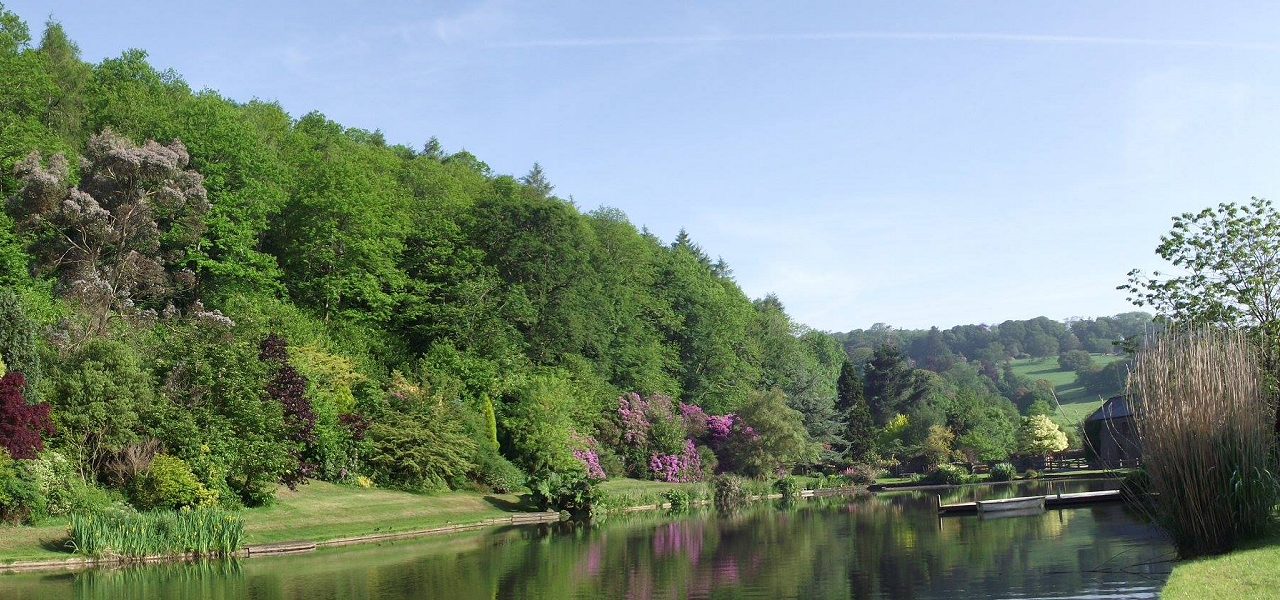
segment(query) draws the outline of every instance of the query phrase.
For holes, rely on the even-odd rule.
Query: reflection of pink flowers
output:
[[[587,553],[586,570],[589,575],[594,576],[599,575],[603,561],[604,547],[604,540],[591,544]]]
[[[702,545],[705,534],[703,524],[687,521],[669,523],[661,526],[655,530],[653,540],[654,553],[658,557],[685,555],[693,564],[697,564],[702,552]]]
[[[652,454],[650,461],[650,469],[658,480],[675,483],[680,482],[691,482],[701,480],[702,470],[701,458],[693,441],[687,439],[683,451],[680,455]]]
[[[739,584],[740,580],[740,576],[738,566],[736,560],[731,557],[725,557],[719,560],[715,568],[718,580],[717,583]]]

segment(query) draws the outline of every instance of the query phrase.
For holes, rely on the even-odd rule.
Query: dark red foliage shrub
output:
[[[26,383],[23,373],[11,372],[0,379],[0,443],[14,459],[34,459],[43,448],[42,435],[51,435],[54,431],[48,404],[28,404],[22,394]]]
[[[274,376],[268,381],[266,393],[282,405],[289,439],[299,444],[302,450],[296,453],[298,468],[283,475],[282,482],[294,490],[298,484],[316,476],[319,471],[316,443],[316,418],[311,402],[306,396],[307,379],[287,363],[287,343],[273,332],[261,344],[260,359],[277,366]]]
[[[349,430],[354,441],[361,441],[365,439],[367,431],[371,424],[368,418],[358,414],[352,413],[339,415],[339,422]]]
[[[281,337],[274,333],[270,333],[263,341],[260,348],[260,360],[266,362],[282,364],[286,363],[288,359],[287,342]]]

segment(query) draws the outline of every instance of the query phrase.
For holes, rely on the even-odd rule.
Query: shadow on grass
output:
[[[40,546],[44,549],[49,551],[69,554],[73,554],[73,548],[69,537],[61,537],[55,538],[41,539]]]
[[[505,512],[532,512],[537,511],[537,507],[533,504],[531,495],[527,493],[519,496],[519,502],[514,502],[508,499],[490,495],[484,496],[484,500],[493,506]]]

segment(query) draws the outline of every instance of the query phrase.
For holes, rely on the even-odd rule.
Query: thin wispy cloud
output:
[[[489,46],[501,48],[558,48],[686,45],[727,43],[749,43],[851,41],[963,42],[1057,45],[1152,47],[1245,50],[1280,52],[1280,43],[1092,36],[974,32],[901,32],[850,31],[842,32],[736,34],[726,33],[668,36],[598,37],[524,40],[495,43]]]

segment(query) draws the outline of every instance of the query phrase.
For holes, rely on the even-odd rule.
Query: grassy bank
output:
[[[382,534],[410,532],[482,521],[536,510],[525,496],[510,494],[488,494],[461,491],[435,495],[424,495],[392,490],[356,488],[315,481],[299,487],[296,491],[280,489],[272,506],[239,511],[244,525],[244,544],[250,546],[291,542],[317,542]],[[64,518],[29,527],[0,527],[0,564],[73,558],[66,544],[68,522]],[[672,490],[684,490],[697,497],[710,497],[706,483],[668,483],[627,479],[617,479],[601,483],[598,488],[612,508],[657,504],[664,501],[663,494]],[[769,493],[768,482],[758,482],[756,493]]]
[[[294,541],[321,541],[375,534],[404,532],[472,522],[536,510],[514,494],[485,494],[461,491],[435,495],[423,495],[391,490],[357,488],[312,481],[295,491],[279,490],[276,503],[271,506],[242,511],[247,544],[252,545]]]
[[[535,510],[519,496],[510,494],[484,494],[473,492],[454,492],[436,495],[422,495],[399,491],[341,486],[323,482],[311,482],[293,491],[281,489],[273,506],[240,511],[245,530],[244,544],[255,545],[292,541],[321,541],[375,534],[406,532],[474,522]],[[73,557],[66,545],[68,520],[56,519],[31,527],[0,527],[0,563],[64,559]]]
[[[1280,534],[1273,535],[1228,554],[1189,561],[1176,565],[1160,597],[1173,600],[1231,599],[1244,598],[1260,599],[1267,598],[1280,598]]]
[[[462,491],[433,495],[424,495],[392,490],[358,488],[313,481],[293,491],[281,488],[272,506],[244,510],[239,513],[244,522],[244,543],[249,546],[298,541],[315,542],[380,534],[410,532],[457,524],[465,524],[537,510],[524,497],[514,494],[486,494]],[[64,559],[73,557],[66,545],[68,523],[67,519],[54,519],[36,526],[0,528],[0,564],[19,562]],[[618,478],[602,483],[599,489],[611,498],[616,506],[661,503],[662,494],[673,489],[701,490],[705,483],[678,484]]]

